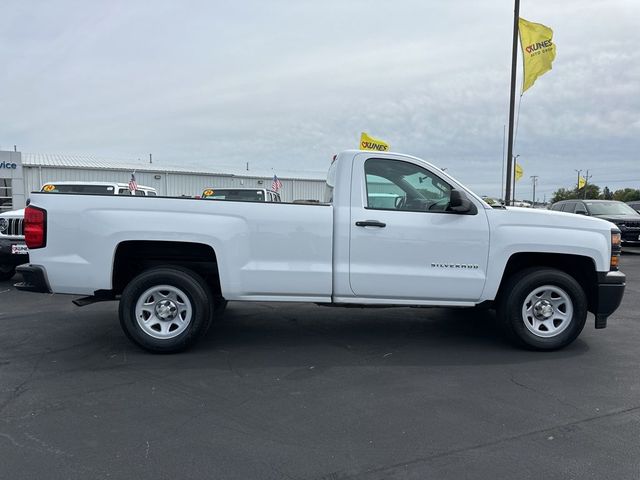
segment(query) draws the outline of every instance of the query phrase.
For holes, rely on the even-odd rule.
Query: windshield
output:
[[[626,204],[621,202],[609,202],[605,203],[595,202],[585,202],[589,211],[593,215],[632,215],[636,216],[637,212],[632,208]]]
[[[41,191],[52,193],[76,193],[91,194],[114,195],[114,186],[100,185],[67,185],[47,184],[43,186]]]
[[[203,192],[202,197],[206,199],[220,200],[246,201],[251,202],[265,202],[264,191],[260,190],[249,190],[227,189],[208,189]]]

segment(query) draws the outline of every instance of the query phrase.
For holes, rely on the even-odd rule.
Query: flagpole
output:
[[[514,13],[513,35],[511,76],[510,95],[509,125],[508,134],[507,157],[507,167],[505,191],[505,205],[509,205],[511,200],[511,181],[512,175],[513,152],[514,115],[515,100],[517,52],[519,10],[520,0],[515,0]],[[515,171],[515,166],[513,168]]]

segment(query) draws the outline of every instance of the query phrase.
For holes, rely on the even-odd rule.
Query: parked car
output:
[[[253,202],[281,202],[280,194],[272,190],[263,188],[216,188],[212,187],[204,190],[202,194],[202,199],[213,200],[227,200]]]
[[[185,349],[203,336],[223,301],[308,302],[338,306],[420,306],[473,307],[481,304],[495,307],[506,334],[523,347],[551,351],[572,343],[583,329],[589,311],[595,315],[595,328],[603,329],[623,298],[626,276],[618,270],[620,231],[613,223],[583,216],[569,216],[545,210],[514,208],[494,209],[438,167],[412,156],[385,152],[347,151],[338,155],[328,172],[323,204],[265,203],[158,198],[154,203],[135,197],[34,194],[26,211],[26,229],[32,264],[18,267],[24,279],[18,290],[87,296],[73,301],[78,305],[118,299],[120,323],[127,337],[140,346],[154,352],[173,352]],[[375,188],[377,193],[400,194],[391,209],[366,195]],[[179,218],[179,227],[165,218]]]
[[[68,181],[61,181],[59,182],[48,182],[43,185],[40,191],[51,193],[68,193],[85,194],[108,195],[125,195],[148,196],[157,196],[157,192],[155,188],[142,185],[137,185],[136,191],[130,191],[128,183],[108,182],[90,182]]]
[[[550,208],[553,210],[590,216],[612,222],[620,229],[621,233],[623,246],[640,246],[640,214],[628,205],[620,201],[606,200],[566,200],[554,203]]]
[[[632,201],[626,203],[633,208],[635,210],[640,213],[640,201]]]
[[[28,248],[25,243],[23,219],[24,215],[24,209],[5,212],[0,215],[0,280],[6,280],[13,277],[17,266],[29,262]],[[54,193],[66,193],[104,195],[123,195],[154,196],[158,195],[155,188],[139,185],[135,191],[130,191],[127,183],[104,182],[61,181],[63,182],[47,182],[41,188],[41,192]]]
[[[0,215],[0,281],[9,279],[13,277],[17,266],[29,262],[28,250],[25,243],[23,222],[24,216],[24,209],[5,212]]]

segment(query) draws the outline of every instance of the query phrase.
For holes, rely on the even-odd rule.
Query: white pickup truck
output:
[[[231,301],[311,302],[332,305],[473,307],[480,304],[495,307],[509,337],[525,347],[548,351],[569,345],[582,331],[588,312],[595,313],[595,328],[605,328],[608,316],[620,305],[625,286],[625,275],[617,270],[621,235],[615,225],[602,220],[557,212],[515,208],[494,209],[439,168],[415,157],[390,153],[347,151],[338,155],[328,171],[325,204],[210,202],[185,198],[114,196],[86,196],[80,202],[75,194],[33,193],[25,217],[25,232],[32,263],[18,268],[24,279],[17,289],[88,296],[75,301],[76,305],[119,299],[119,320],[130,340],[153,352],[172,352],[185,349],[205,333],[212,319]],[[395,200],[380,204],[381,194]]]

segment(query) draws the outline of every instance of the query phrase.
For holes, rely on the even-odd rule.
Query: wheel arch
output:
[[[214,296],[222,298],[222,292],[216,252],[210,245],[195,242],[134,240],[136,241],[123,241],[117,245],[114,255],[112,273],[112,294],[120,295],[128,283],[137,275],[143,271],[157,266],[179,266],[193,271],[204,279]]]
[[[580,285],[587,297],[588,301],[588,311],[594,311],[597,294],[597,275],[596,266],[594,260],[588,256],[553,253],[529,252],[518,252],[510,256],[505,266],[496,295],[495,301],[499,301],[500,297],[506,284],[513,275],[525,269],[538,267],[543,268],[553,268],[566,273],[574,278]]]

